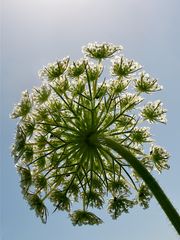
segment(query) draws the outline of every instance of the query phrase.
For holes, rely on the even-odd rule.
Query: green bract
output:
[[[120,54],[115,56],[123,47],[106,43],[100,44],[95,43],[83,48],[85,57],[76,62],[71,62],[69,57],[43,67],[39,74],[43,84],[38,88],[34,88],[32,93],[23,92],[21,102],[13,109],[12,118],[20,118],[12,151],[18,171],[21,177],[21,188],[25,198],[44,223],[47,217],[47,209],[45,205],[47,198],[53,204],[54,210],[67,211],[74,225],[91,224],[99,224],[103,221],[93,213],[89,212],[89,208],[102,208],[108,200],[108,211],[114,220],[135,205],[139,204],[146,209],[152,194],[141,178],[124,159],[104,143],[103,139],[108,137],[114,140],[131,151],[142,164],[150,171],[156,169],[160,172],[168,167],[167,160],[170,156],[163,148],[153,145],[149,146],[150,150],[145,152],[143,146],[152,142],[150,129],[143,125],[147,119],[150,123],[157,122],[165,123],[165,112],[159,100],[152,103],[146,103],[140,93],[151,93],[162,89],[153,78],[141,71],[141,66],[133,60],[129,60]],[[75,209],[74,202],[82,203],[82,209]],[[112,58],[111,62],[103,62],[107,58]],[[109,68],[109,75],[105,77],[105,74]]]

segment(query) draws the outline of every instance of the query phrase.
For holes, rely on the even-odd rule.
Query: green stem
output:
[[[101,138],[101,142],[115,151],[125,159],[133,168],[144,181],[151,191],[159,203],[163,210],[178,233],[180,236],[180,217],[178,213],[164,192],[160,186],[154,178],[148,171],[134,155],[127,149],[116,141],[106,137],[102,139]]]

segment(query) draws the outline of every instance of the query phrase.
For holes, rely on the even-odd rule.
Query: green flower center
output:
[[[84,134],[84,139],[83,139],[85,144],[87,147],[87,148],[91,147],[89,148],[96,146],[97,144],[97,136],[96,132],[90,131],[88,131],[88,132]]]

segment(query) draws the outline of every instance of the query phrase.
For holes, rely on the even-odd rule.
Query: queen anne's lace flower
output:
[[[121,196],[117,198],[118,197],[115,197],[109,200],[108,211],[110,214],[112,218],[113,219],[117,219],[123,212],[128,213],[130,207],[131,209],[134,205],[135,204],[134,201],[127,199],[127,197],[122,195]]]
[[[40,217],[43,223],[46,223],[47,219],[47,209],[42,200],[37,194],[33,194],[27,193],[26,192],[25,197],[31,208],[31,209],[35,210],[37,216]]]
[[[114,44],[105,43],[99,44],[96,42],[94,43],[89,43],[87,46],[83,47],[83,53],[88,57],[100,60],[103,59],[111,57],[116,53],[124,48],[120,45],[118,46],[112,45]]]
[[[157,79],[154,79],[149,76],[150,75],[144,72],[143,72],[139,74],[139,78],[135,80],[135,88],[138,92],[151,93],[157,91],[162,90],[162,86],[157,83]]]
[[[70,214],[70,217],[72,221],[73,226],[74,225],[78,225],[80,226],[89,224],[87,225],[94,225],[94,224],[98,225],[104,222],[98,217],[94,214],[93,213],[81,210],[76,210],[74,213]]]
[[[54,190],[50,195],[50,199],[53,203],[56,208],[56,209],[64,211],[68,211],[69,213],[70,209],[71,202],[70,200],[62,191],[58,190]]]
[[[87,81],[97,81],[99,77],[100,77],[103,70],[103,66],[100,64],[88,63],[85,68],[86,76],[84,76]]]
[[[144,119],[144,120],[148,120],[150,123],[157,122],[166,123],[167,119],[166,121],[166,109],[163,108],[163,105],[161,101],[157,100],[158,101],[152,102],[147,103],[143,109],[142,108],[141,115]]]
[[[111,73],[113,76],[117,76],[121,78],[125,77],[129,77],[130,76],[134,73],[141,69],[142,66],[140,64],[133,60],[130,60],[126,58],[123,56],[117,56],[119,57],[115,57],[112,61]]]
[[[67,211],[74,225],[92,224],[99,224],[103,221],[93,213],[89,211],[89,207],[99,209],[103,208],[109,196],[108,211],[114,220],[135,205],[139,204],[146,208],[151,197],[151,193],[143,181],[127,162],[113,150],[104,144],[102,140],[107,137],[111,138],[126,148],[128,148],[149,171],[156,169],[160,172],[164,169],[168,169],[167,160],[169,156],[167,152],[161,148],[156,146],[150,147],[150,152],[144,153],[143,145],[153,141],[149,129],[142,126],[144,120],[151,122],[165,122],[165,112],[160,101],[144,105],[144,99],[140,96],[142,92],[148,93],[160,90],[157,80],[152,79],[145,73],[137,74],[141,67],[138,63],[123,56],[113,56],[123,47],[105,43],[99,44],[95,43],[83,48],[85,56],[98,61],[94,63],[88,58],[72,62],[67,58],[45,66],[39,73],[42,80],[42,85],[30,94],[27,91],[23,92],[21,102],[13,109],[12,118],[20,118],[18,125],[12,152],[21,181],[22,192],[29,205],[45,223],[47,218],[47,210],[45,203],[48,198],[53,205],[55,210]],[[102,59],[113,57],[111,66],[107,65],[111,70],[111,76],[106,78]],[[82,203],[82,210],[72,210],[76,201]],[[130,94],[129,89],[136,89]]]
[[[38,74],[40,78],[40,79],[49,80],[47,81],[52,81],[57,78],[58,78],[66,71],[69,61],[69,57],[65,58],[59,61],[53,63],[49,63],[46,67],[42,67],[44,68],[40,70]]]
[[[169,158],[169,153],[164,149],[162,147],[156,146],[153,145],[150,150],[151,159],[153,162],[157,170],[160,172],[164,169],[169,169],[169,166],[167,161]]]
[[[143,101],[143,98],[140,96],[136,94],[126,93],[127,94],[123,94],[120,100],[120,106],[122,110],[122,111],[126,111],[134,109],[135,106],[139,104],[139,103]]]
[[[149,128],[143,127],[139,128],[135,127],[131,132],[130,137],[131,138],[133,142],[140,144],[147,142],[151,141],[150,140],[150,135],[151,137],[149,130]]]
[[[152,197],[152,194],[149,190],[147,186],[143,183],[142,183],[139,189],[138,196],[138,201],[141,206],[145,209],[149,207],[149,201]]]
[[[32,100],[30,96],[29,95],[28,91],[27,90],[23,92],[22,93],[22,97],[20,103],[17,104],[14,109],[11,116],[13,117],[11,118],[15,118],[19,117],[24,118],[30,113],[32,105]]]
[[[68,71],[68,76],[72,78],[77,78],[79,77],[84,73],[86,64],[87,64],[85,59],[75,62],[73,62],[72,65],[69,66]]]
[[[123,93],[127,88],[130,82],[128,79],[124,79],[116,78],[118,79],[114,79],[111,81],[111,85],[110,88],[113,94],[115,94],[115,95]]]
[[[43,104],[46,100],[47,101],[51,93],[51,88],[48,87],[50,86],[43,84],[45,85],[40,86],[42,87],[38,89],[39,88],[34,88],[33,93],[33,100],[39,104]]]

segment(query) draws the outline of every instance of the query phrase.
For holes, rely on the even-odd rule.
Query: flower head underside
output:
[[[83,48],[85,57],[72,63],[68,57],[48,65],[40,70],[39,75],[42,80],[42,85],[38,88],[34,88],[31,94],[27,91],[22,93],[22,98],[13,111],[12,118],[19,118],[15,140],[12,150],[18,172],[20,175],[22,192],[25,198],[44,223],[47,219],[47,208],[45,204],[48,199],[53,204],[54,210],[67,211],[74,225],[91,224],[99,224],[103,221],[93,213],[89,212],[89,208],[102,208],[108,200],[108,211],[114,220],[124,212],[128,212],[134,205],[139,204],[146,208],[151,197],[150,193],[141,178],[133,172],[130,165],[120,156],[103,144],[103,137],[109,137],[126,147],[151,171],[155,169],[161,171],[168,168],[167,160],[169,156],[167,152],[160,147],[152,145],[150,129],[144,125],[147,121],[151,123],[156,122],[166,123],[165,112],[161,102],[157,101],[146,104],[142,94],[147,93],[152,93],[161,89],[156,80],[145,73],[137,62],[128,59],[119,53],[123,47],[106,43],[100,44],[95,43]],[[74,209],[74,202],[82,203],[82,209]],[[144,144],[150,144],[149,152],[144,151]],[[109,68],[109,76],[104,75]],[[109,58],[113,60],[106,63]]]

